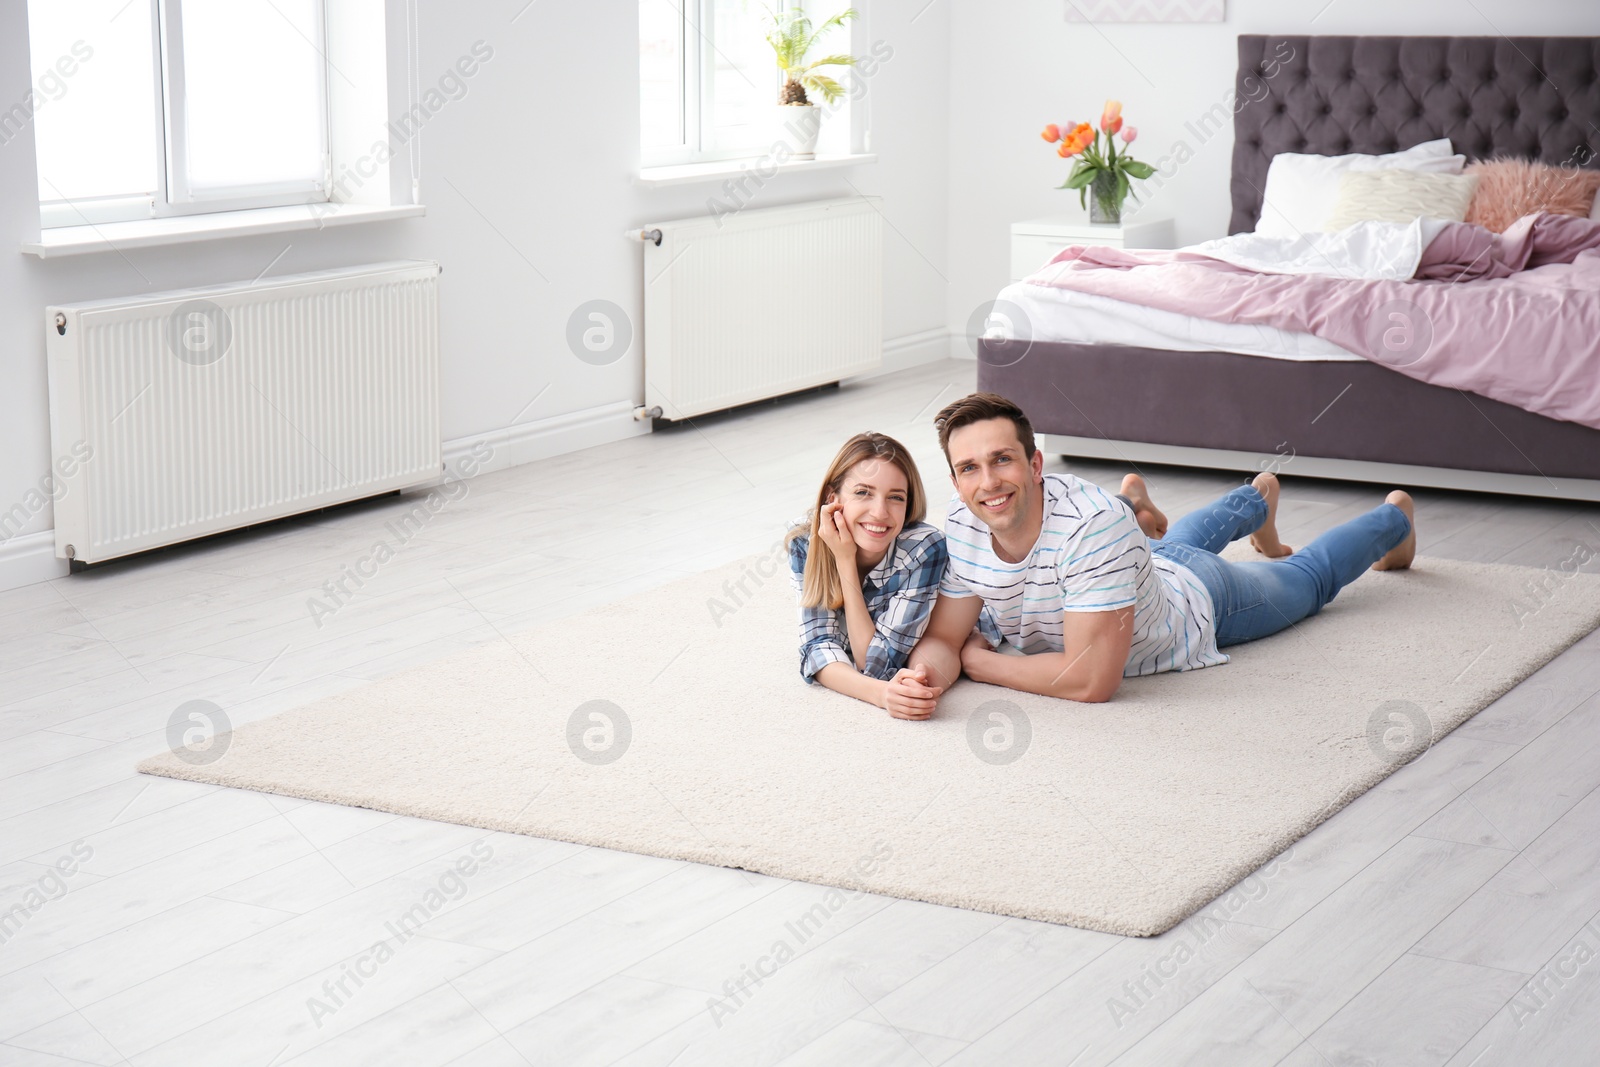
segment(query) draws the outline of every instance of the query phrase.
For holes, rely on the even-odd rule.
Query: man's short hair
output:
[[[961,398],[948,405],[936,415],[935,422],[939,442],[949,464],[949,438],[955,430],[974,423],[999,418],[1010,419],[1029,462],[1037,451],[1031,422],[1015,403],[995,393],[979,392]]]

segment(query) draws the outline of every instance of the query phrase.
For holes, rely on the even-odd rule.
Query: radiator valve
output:
[[[635,409],[633,413],[633,418],[638,421],[660,418],[664,415],[661,407],[658,405],[649,407],[641,406]]]

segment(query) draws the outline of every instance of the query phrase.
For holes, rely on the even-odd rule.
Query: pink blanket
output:
[[[1600,429],[1600,222],[1551,214],[1524,217],[1502,235],[1466,223],[1449,223],[1428,246],[1412,280],[1380,281],[1331,276],[1259,273],[1191,252],[1074,247],[1065,250],[1030,281],[1217,321],[1266,325],[1316,335],[1413,378],[1490,397],[1536,413]]]

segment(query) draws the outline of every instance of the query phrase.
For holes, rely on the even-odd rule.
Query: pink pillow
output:
[[[1495,232],[1502,232],[1520,217],[1531,213],[1544,212],[1581,217],[1589,217],[1600,186],[1600,171],[1553,166],[1517,158],[1503,158],[1470,163],[1463,173],[1477,175],[1480,180],[1465,217],[1466,222],[1476,224]]]

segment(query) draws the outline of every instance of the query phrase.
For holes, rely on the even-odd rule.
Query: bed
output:
[[[1264,353],[1241,340],[1237,350],[1189,350],[1158,323],[1135,332],[1091,334],[1074,340],[979,341],[978,387],[1013,398],[1028,413],[1045,450],[1073,457],[1251,470],[1395,484],[1600,501],[1600,430],[1531,412],[1484,396],[1427,383],[1312,340],[1294,352]],[[1235,111],[1230,234],[1255,229],[1268,165],[1277,152],[1386,154],[1444,136],[1470,160],[1510,154],[1549,163],[1595,167],[1600,153],[1600,38],[1386,37],[1244,35],[1238,38],[1238,98],[1255,100]],[[1263,80],[1270,59],[1286,46],[1298,57]]]

